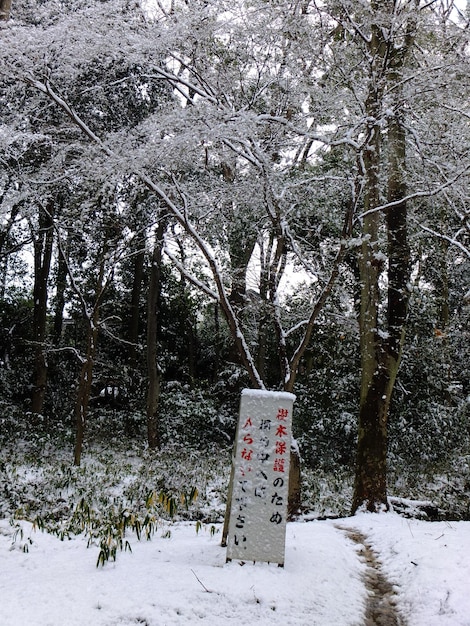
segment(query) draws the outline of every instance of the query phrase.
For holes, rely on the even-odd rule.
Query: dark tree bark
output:
[[[41,414],[43,409],[47,380],[48,366],[45,346],[47,317],[48,281],[50,272],[53,243],[53,224],[54,204],[51,200],[45,208],[39,207],[39,229],[34,242],[34,280],[33,297],[34,301],[33,318],[33,339],[35,347],[35,353],[31,410],[33,414]]]
[[[140,302],[144,275],[145,255],[144,242],[138,242],[141,248],[137,250],[133,259],[133,273],[131,297],[129,307],[128,326],[128,332],[127,339],[129,343],[128,360],[131,380],[130,384],[133,389],[139,389],[141,380],[140,367],[140,359],[142,351],[139,347],[141,312]],[[135,423],[132,418],[130,412],[126,412],[124,418],[124,423],[126,434],[130,436],[135,435]]]
[[[142,288],[144,272],[145,254],[145,250],[142,246],[142,249],[138,251],[134,257],[132,290],[131,295],[129,323],[128,340],[130,344],[129,349],[129,361],[131,368],[135,369],[137,366],[138,355],[137,348],[139,342],[140,320],[141,311],[140,310],[140,300]]]
[[[406,54],[412,44],[415,25],[411,17],[404,44],[399,46],[385,38],[384,29],[374,23],[370,48],[371,70],[366,110],[368,119],[372,120],[369,139],[364,157],[366,191],[365,197],[362,247],[358,262],[361,284],[360,326],[361,344],[361,387],[355,485],[352,506],[352,513],[363,507],[372,512],[388,507],[387,494],[387,432],[389,408],[402,354],[409,296],[410,267],[407,228],[406,186],[404,175],[406,164],[405,131],[403,120],[403,103],[401,99],[402,69]],[[378,236],[382,213],[374,209],[380,205],[380,159],[383,136],[379,126],[381,103],[387,81],[394,100],[394,114],[388,117],[387,139],[388,155],[388,179],[387,200],[394,205],[386,209],[385,222],[387,241],[388,278],[387,285],[387,316],[381,333],[379,314],[381,299],[379,280],[384,264],[378,248]],[[375,13],[384,9],[382,3],[372,2]],[[387,7],[392,21],[393,7],[391,2]]]
[[[54,316],[53,333],[53,343],[57,346],[60,344],[63,330],[63,316],[65,305],[65,293],[67,285],[67,274],[68,276],[67,260],[65,256],[67,253],[67,243],[61,247],[58,257],[57,262],[56,291]]]
[[[86,354],[81,367],[74,415],[76,428],[76,435],[74,451],[74,464],[78,466],[80,465],[88,414],[89,403],[92,389],[93,374],[99,331],[99,327],[100,309],[106,287],[106,283],[104,279],[105,273],[106,243],[105,247],[100,256],[100,265],[94,301],[93,309],[88,311],[83,301],[84,314],[87,324],[87,339]]]
[[[93,375],[93,370],[96,352],[98,337],[99,306],[95,306],[93,313],[88,325],[86,355],[81,367],[74,415],[76,427],[76,434],[74,452],[74,465],[79,466],[81,462],[81,457],[82,453],[88,413],[89,402],[91,394]]]
[[[159,448],[160,442],[158,412],[160,394],[161,374],[157,359],[158,353],[159,303],[161,287],[161,268],[164,227],[164,220],[161,219],[156,230],[154,247],[152,256],[148,297],[147,344],[148,393],[147,398],[147,437],[149,448],[154,449]]]

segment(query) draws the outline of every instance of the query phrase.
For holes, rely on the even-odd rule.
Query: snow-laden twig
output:
[[[293,326],[287,330],[285,332],[285,336],[286,338],[298,330],[307,325],[308,325],[309,319],[305,319],[300,321]]]
[[[169,258],[172,263],[188,281],[215,301],[219,302],[219,298],[218,294],[214,291],[207,285],[192,274],[184,264],[180,262],[174,254],[170,251],[168,247],[164,246],[163,249],[163,253]]]
[[[167,71],[160,68],[154,68],[154,72],[156,72],[156,75],[148,74],[141,75],[145,78],[150,79],[161,79],[163,78],[169,81],[172,85],[179,84],[183,85],[191,91],[205,99],[214,104],[218,104],[217,99],[198,87],[192,83],[186,80],[182,77],[175,74]],[[184,95],[187,97],[187,94]]]
[[[358,216],[361,219],[374,213],[392,208],[417,198],[425,198],[432,197],[441,193],[452,185],[469,171],[470,173],[470,165],[467,165],[453,177],[434,189],[427,191],[420,191],[409,194],[398,200],[386,203],[375,207],[364,212]]]
[[[445,240],[451,244],[457,247],[470,259],[470,249],[454,238],[448,236],[433,230],[421,224],[420,223],[420,228],[425,231],[437,237]]]

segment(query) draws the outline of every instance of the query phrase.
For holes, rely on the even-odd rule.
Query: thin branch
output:
[[[470,171],[470,165],[468,165],[463,169],[451,179],[450,179],[438,187],[430,191],[419,191],[408,195],[398,200],[380,205],[362,213],[358,217],[359,220],[371,214],[381,211],[386,210],[418,198],[423,198],[432,197],[439,194],[452,185],[463,176]]]
[[[168,80],[173,84],[179,84],[183,85],[193,92],[207,100],[212,103],[218,105],[218,100],[213,96],[212,96],[195,85],[191,83],[183,78],[171,72],[169,72],[159,68],[154,68],[154,70],[158,76],[150,74],[143,74],[142,76],[147,79],[164,78]]]
[[[163,247],[163,252],[171,261],[180,272],[189,282],[202,291],[207,295],[217,302],[220,302],[218,294],[214,291],[207,285],[195,277],[170,251],[167,247]]]
[[[420,224],[420,228],[425,231],[441,239],[445,240],[458,248],[470,259],[470,250],[465,246],[454,238],[448,236],[433,230],[427,227]]]
[[[192,568],[191,571],[195,577],[196,579],[203,588],[205,592],[209,593],[213,593],[213,591],[208,589],[202,582],[196,574]]]
[[[286,391],[292,391],[300,361],[310,341],[314,326],[317,318],[333,288],[338,277],[340,265],[344,258],[347,250],[347,242],[343,240],[333,262],[332,270],[328,281],[322,290],[313,308],[309,319],[307,323],[304,335],[297,347],[290,361],[291,373],[290,378],[286,383]]]

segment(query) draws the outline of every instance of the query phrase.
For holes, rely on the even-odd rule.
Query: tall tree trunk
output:
[[[105,287],[104,281],[105,265],[105,252],[101,256],[99,275],[96,288],[94,306],[91,314],[85,311],[85,315],[88,326],[87,329],[87,340],[86,355],[81,367],[74,415],[76,428],[76,434],[74,452],[74,463],[77,467],[80,465],[87,420],[90,396],[92,387],[93,371],[96,353],[99,330],[99,323],[100,307],[104,293]]]
[[[127,338],[129,343],[128,359],[130,374],[130,384],[132,389],[139,389],[141,380],[139,357],[141,352],[138,348],[139,344],[140,324],[141,313],[140,302],[144,274],[145,254],[144,242],[137,242],[140,248],[133,258],[133,277],[128,323],[128,334]],[[131,412],[126,412],[124,419],[125,432],[129,436],[135,435],[135,423],[131,416]]]
[[[140,309],[140,299],[143,281],[145,257],[145,249],[143,248],[137,252],[134,258],[133,276],[133,280],[130,307],[130,313],[128,339],[130,343],[129,350],[129,363],[132,369],[137,368],[137,347],[139,340],[139,325],[141,312]]]
[[[39,208],[39,229],[34,244],[34,281],[33,296],[34,300],[33,321],[33,339],[35,346],[35,353],[31,410],[33,414],[41,414],[43,409],[47,380],[48,367],[45,346],[47,314],[48,284],[51,263],[53,242],[53,222],[54,204],[51,200],[45,209]]]
[[[410,47],[414,24],[411,20],[405,45],[396,48],[382,41],[384,31],[374,27],[371,46],[372,58],[380,59],[379,49],[388,50],[388,66],[386,75],[394,95],[394,115],[388,117],[388,179],[387,200],[394,205],[386,210],[388,272],[387,291],[387,316],[385,326],[379,333],[379,306],[380,302],[379,279],[382,267],[382,257],[377,255],[379,212],[375,211],[364,216],[363,229],[363,242],[359,262],[361,285],[360,325],[362,370],[355,486],[352,507],[353,514],[361,507],[373,512],[387,507],[387,429],[390,404],[402,353],[409,296],[410,263],[407,230],[406,184],[404,178],[406,164],[405,131],[403,120],[403,104],[401,100],[402,68],[406,52]],[[366,181],[365,213],[380,205],[379,188],[380,153],[382,134],[378,125],[381,96],[381,91],[374,88],[369,93],[367,114],[376,124],[364,157]],[[372,66],[375,81],[379,77]],[[381,8],[375,2],[375,10]]]
[[[442,239],[436,242],[438,247],[437,251],[436,276],[435,284],[437,296],[438,315],[436,320],[437,324],[436,332],[440,331],[444,337],[449,323],[450,316],[449,297],[449,276],[448,272],[447,259],[448,252],[450,245],[449,241]],[[448,219],[446,208],[444,206],[441,210],[441,232],[445,232]]]
[[[358,262],[361,295],[359,316],[361,367],[361,381],[355,489],[353,501],[353,512],[365,501],[369,510],[374,510],[379,505],[386,505],[387,500],[386,485],[386,409],[383,398],[384,373],[380,365],[382,358],[382,347],[378,330],[379,326],[378,314],[380,297],[379,280],[382,267],[379,254],[378,239],[379,213],[375,212],[364,217],[362,242]],[[377,122],[370,130],[370,140],[364,156],[366,187],[364,207],[366,212],[379,204],[380,129]],[[376,101],[374,103],[374,118],[378,123]]]
[[[61,247],[58,255],[57,266],[56,289],[53,332],[53,343],[57,346],[60,344],[63,330],[63,317],[65,305],[65,292],[67,285],[67,277],[68,273],[67,260],[64,255],[67,254],[67,248],[68,242],[66,242]]]
[[[159,448],[160,442],[158,416],[158,410],[160,394],[161,374],[157,359],[158,353],[159,304],[161,285],[161,268],[164,227],[164,220],[161,219],[156,230],[154,247],[152,257],[148,298],[147,343],[148,394],[147,399],[147,436],[149,448],[154,449]]]
[[[373,24],[369,50],[370,60],[369,87],[366,103],[366,114],[368,122],[367,139],[363,157],[365,186],[364,195],[364,211],[361,246],[358,261],[360,281],[360,309],[359,314],[361,369],[361,379],[356,472],[352,511],[365,504],[372,511],[387,504],[386,477],[386,460],[387,438],[386,409],[384,402],[384,391],[385,373],[382,367],[383,357],[379,329],[379,308],[380,298],[379,279],[383,265],[380,254],[378,236],[379,232],[380,214],[376,211],[372,212],[380,203],[381,115],[381,107],[384,85],[382,50],[384,45],[382,32],[378,24]],[[371,2],[375,14],[379,9],[377,2]]]
[[[214,356],[211,374],[211,379],[212,383],[217,382],[220,367],[221,357],[222,344],[220,330],[219,307],[218,301],[213,304],[214,308]]]
[[[410,277],[409,249],[407,234],[407,210],[406,201],[398,202],[406,196],[406,189],[403,177],[405,161],[405,133],[400,111],[388,122],[389,166],[388,201],[398,203],[386,211],[386,221],[388,240],[388,268],[387,315],[385,331],[375,338],[375,369],[371,376],[369,385],[361,395],[360,422],[355,490],[352,509],[354,513],[361,505],[371,511],[375,511],[383,506],[387,508],[386,460],[387,454],[387,429],[389,408],[402,354],[409,296],[408,284]]]
[[[93,372],[98,336],[99,307],[95,307],[92,318],[89,322],[87,336],[87,343],[86,356],[81,368],[80,373],[77,397],[75,407],[75,415],[76,433],[74,453],[74,465],[79,466],[81,462],[81,458],[88,414],[88,409],[92,386]]]
[[[178,287],[179,295],[179,299],[181,304],[180,323],[179,332],[183,340],[187,350],[187,361],[189,384],[193,389],[196,376],[197,343],[196,324],[191,308],[190,296],[187,287],[187,281],[184,272],[181,271]],[[183,243],[178,239],[178,245],[182,264],[184,267],[186,255]]]

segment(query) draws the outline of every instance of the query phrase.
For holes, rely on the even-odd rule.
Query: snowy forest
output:
[[[62,538],[85,532],[98,545],[101,564],[126,547],[123,528],[150,537],[161,516],[215,525],[223,520],[241,389],[247,388],[295,393],[290,513],[318,519],[391,508],[428,519],[470,520],[470,5],[446,0],[0,0],[0,518],[28,521]]]

